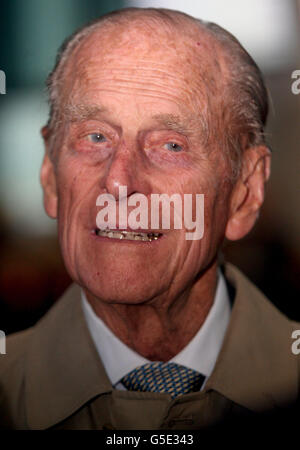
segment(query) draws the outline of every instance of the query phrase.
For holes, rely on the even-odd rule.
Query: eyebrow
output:
[[[166,128],[176,131],[182,134],[191,135],[196,133],[195,126],[195,118],[190,117],[188,118],[181,118],[180,116],[172,114],[157,114],[151,117]],[[199,129],[199,123],[198,126]]]
[[[68,104],[64,109],[63,113],[66,119],[70,121],[79,121],[91,119],[100,115],[106,112],[108,112],[108,109],[104,107],[96,105],[74,104]]]

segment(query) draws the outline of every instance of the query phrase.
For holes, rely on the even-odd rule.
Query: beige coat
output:
[[[258,412],[282,407],[298,399],[299,371],[299,357],[291,352],[292,329],[300,329],[300,325],[289,320],[274,307],[252,283],[234,267],[227,264],[225,270],[227,280],[234,288],[235,294],[230,323],[215,367],[203,391],[185,395],[174,400],[167,394],[130,392],[113,389],[104,369],[86,325],[80,300],[80,289],[75,283],[34,327],[7,337],[7,355],[0,355],[0,428],[25,429],[125,429],[196,429],[217,423],[220,419],[241,412]]]

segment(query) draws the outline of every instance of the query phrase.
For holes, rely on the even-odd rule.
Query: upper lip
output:
[[[111,231],[122,232],[122,231],[126,232],[141,233],[145,233],[149,234],[150,233],[163,234],[160,230],[154,229],[143,229],[139,228],[137,229],[133,229],[129,227],[125,228],[121,228],[115,227],[117,228],[109,228],[101,229],[102,232],[103,231]],[[96,225],[96,230],[100,230],[100,227],[99,229]]]

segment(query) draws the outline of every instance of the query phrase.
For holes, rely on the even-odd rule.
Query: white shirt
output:
[[[214,301],[204,323],[196,334],[188,344],[175,356],[169,362],[173,362],[195,370],[206,376],[206,380],[211,374],[218,356],[229,321],[230,317],[230,305],[228,293],[223,275],[219,272],[216,292]],[[107,374],[114,388],[122,390],[127,390],[120,381],[122,377],[137,367],[151,362],[127,346],[117,337],[112,332],[96,314],[87,300],[84,292],[82,289],[82,306],[89,330]],[[205,386],[204,382],[201,389]]]

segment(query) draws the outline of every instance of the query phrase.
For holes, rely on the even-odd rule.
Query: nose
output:
[[[133,144],[130,146],[123,141],[119,145],[115,151],[107,167],[104,179],[102,180],[103,186],[106,190],[106,191],[114,196],[116,200],[121,201],[124,190],[119,191],[119,186],[127,186],[127,197],[135,193],[142,193],[145,195],[149,194],[151,189],[145,172],[145,168],[143,164],[142,159],[139,154],[139,150],[135,148]]]

